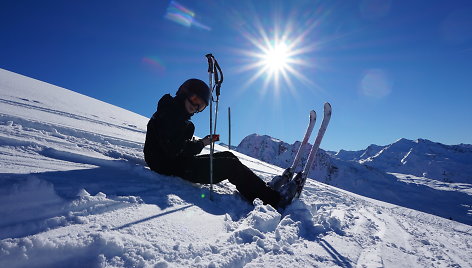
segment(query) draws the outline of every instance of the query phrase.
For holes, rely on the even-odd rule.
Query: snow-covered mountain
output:
[[[328,153],[322,149],[318,151],[316,161],[310,173],[311,177],[318,181],[332,185],[361,195],[423,211],[447,218],[451,218],[465,223],[472,224],[471,206],[472,202],[472,152],[469,145],[459,145],[449,146],[425,140],[410,141],[405,138],[386,146],[371,145],[363,151],[341,151],[336,154]],[[242,153],[283,168],[289,167],[300,145],[300,141],[290,144],[266,135],[252,134],[243,139],[236,150]],[[298,169],[301,170],[306,161],[311,144],[307,147]],[[431,206],[432,202],[445,204],[438,206]]]
[[[363,150],[355,151],[351,151],[341,150],[335,154],[320,150],[317,157],[319,161],[313,168],[313,172],[320,172],[321,169],[327,169],[332,168],[328,162],[333,162],[332,158],[345,161],[353,161],[388,172],[411,174],[420,177],[425,177],[442,181],[451,182],[461,182],[472,183],[472,145],[467,144],[451,145],[446,145],[424,139],[412,140],[404,139],[400,139],[395,142],[386,146],[372,145]],[[280,140],[264,135],[252,134],[243,139],[236,149],[237,151],[275,165],[285,168],[289,167],[300,145],[299,140],[291,145]],[[306,156],[299,166],[300,170],[306,161]],[[308,145],[305,154],[306,155],[312,146]]]
[[[353,152],[342,151],[335,155],[340,159],[347,160],[354,160],[367,165],[389,172],[403,173],[448,182],[461,182],[472,183],[472,150],[471,145],[466,144],[452,145],[446,145],[434,142],[424,139],[419,139],[414,141],[406,139],[401,139],[393,143],[385,146],[370,145],[366,150]]]
[[[357,161],[361,159],[366,159],[370,157],[374,156],[381,151],[384,147],[382,146],[372,144],[365,149],[366,150],[352,151],[341,150],[333,155],[337,156],[335,157],[340,159],[349,161],[350,160]]]
[[[74,92],[0,69],[0,267],[333,267],[337,266],[348,267],[470,267],[472,263],[472,226],[400,206],[364,197],[312,180],[308,180],[301,199],[297,200],[284,211],[280,212],[255,200],[254,207],[241,199],[233,186],[225,182],[215,185],[214,202],[208,199],[209,186],[189,183],[178,178],[160,175],[149,170],[144,164],[142,152],[147,118]],[[239,159],[266,181],[283,169],[236,152]],[[365,188],[377,189],[386,186],[382,180],[376,185],[369,178],[359,183]],[[370,168],[351,161],[354,170],[361,166],[359,178]],[[431,192],[420,188],[413,193],[429,196]],[[340,179],[349,169],[341,168],[336,174]],[[456,205],[436,202],[435,206],[442,208]],[[339,159],[325,158],[336,165]],[[226,150],[220,146],[216,146],[216,150]]]

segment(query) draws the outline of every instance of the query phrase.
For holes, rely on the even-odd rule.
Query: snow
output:
[[[214,201],[208,200],[209,186],[189,183],[179,178],[156,174],[145,167],[142,151],[147,118],[74,92],[0,69],[0,267],[334,267],[338,266],[349,267],[472,267],[472,226],[401,206],[377,200],[309,179],[301,198],[281,212],[256,200],[252,206],[243,200],[232,185],[224,182],[215,186]],[[239,153],[234,153],[246,164],[265,180],[281,172],[281,168]],[[462,184],[433,185],[445,193],[453,186],[468,192],[465,182],[450,182]],[[367,179],[362,182],[366,188],[372,189],[371,180]],[[406,179],[407,173],[390,175]],[[422,182],[428,178],[416,177],[414,182]],[[217,150],[227,150],[223,147],[216,146]]]

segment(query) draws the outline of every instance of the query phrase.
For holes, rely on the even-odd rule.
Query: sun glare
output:
[[[290,59],[290,52],[288,46],[282,42],[283,43],[274,44],[274,46],[269,47],[262,59],[264,66],[268,69],[273,73],[285,71],[289,63]]]
[[[306,84],[313,85],[312,81],[303,74],[307,67],[312,67],[313,64],[307,54],[315,49],[315,42],[306,43],[308,35],[315,26],[307,27],[301,31],[293,30],[300,28],[295,26],[293,22],[287,21],[283,29],[277,27],[270,29],[266,29],[261,23],[256,21],[255,24],[256,28],[246,32],[242,32],[244,37],[248,40],[253,49],[240,50],[241,54],[247,57],[242,58],[248,63],[242,65],[240,71],[245,72],[254,72],[245,84],[245,89],[260,78],[264,78],[264,84],[261,93],[265,93],[270,87],[277,96],[282,88],[288,90],[295,94],[296,92],[294,82],[301,82]]]

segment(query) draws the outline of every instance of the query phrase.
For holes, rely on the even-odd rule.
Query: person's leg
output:
[[[250,170],[250,169],[240,162],[238,158],[231,152],[223,152],[219,153],[215,153],[213,161],[213,183],[218,183],[226,179],[236,186],[241,195],[251,202],[256,198],[260,198],[264,202],[276,207],[280,199],[279,193],[267,186],[265,182]],[[197,183],[210,183],[209,172],[209,155],[201,155],[185,161],[182,166],[177,175],[189,181]]]
[[[210,174],[209,159],[209,155],[201,155],[193,157],[184,159],[180,161],[178,166],[175,170],[174,174],[188,181],[195,183],[210,184],[210,179],[209,172]],[[214,175],[213,178],[213,183],[218,183],[228,178],[225,177],[218,177]],[[215,158],[221,157],[221,155],[217,155],[217,153],[214,153]],[[215,167],[215,162],[213,164]]]

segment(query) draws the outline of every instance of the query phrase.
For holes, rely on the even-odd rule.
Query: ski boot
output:
[[[281,198],[278,204],[278,208],[282,208],[283,209],[290,204],[297,194],[299,187],[298,181],[296,180],[292,180],[287,183],[281,186],[279,190],[279,195],[280,193]]]
[[[278,175],[274,177],[273,178],[270,182],[267,183],[268,186],[276,191],[278,191],[279,192],[282,186],[286,184],[288,181],[292,179],[293,175],[292,169],[291,168],[287,168],[283,173],[282,175]]]

